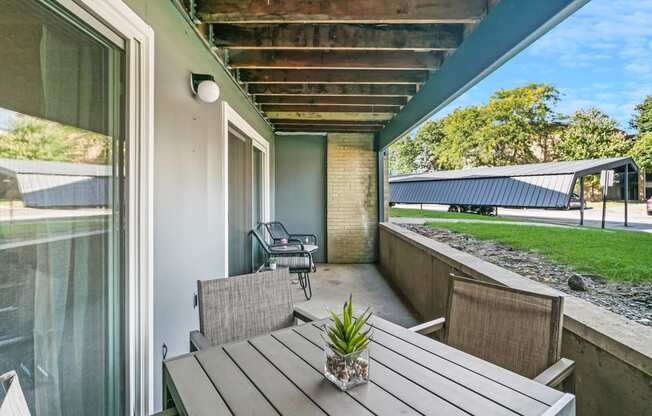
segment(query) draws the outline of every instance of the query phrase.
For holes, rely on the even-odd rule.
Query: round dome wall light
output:
[[[206,74],[199,74],[191,73],[191,89],[194,95],[198,97],[202,102],[211,103],[217,101],[220,95],[220,90],[212,75]]]

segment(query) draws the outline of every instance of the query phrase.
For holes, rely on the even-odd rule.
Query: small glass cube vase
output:
[[[337,386],[343,391],[345,391],[357,385],[367,383],[369,379],[369,373],[370,361],[368,348],[345,355],[341,355],[338,351],[334,350],[326,343],[324,350],[324,374],[327,379]]]

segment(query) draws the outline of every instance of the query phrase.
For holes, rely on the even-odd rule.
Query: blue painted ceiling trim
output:
[[[375,135],[375,150],[382,150],[455,99],[573,13],[591,0],[502,0],[482,21],[478,26],[461,45],[454,54],[446,59],[440,69],[432,74],[430,78],[394,119]]]

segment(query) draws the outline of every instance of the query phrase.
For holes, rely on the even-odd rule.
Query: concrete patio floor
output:
[[[357,309],[369,307],[378,316],[400,325],[407,327],[415,325],[419,323],[410,308],[392,289],[374,264],[318,264],[316,273],[311,275],[313,298],[306,302],[302,290],[296,284],[294,295],[295,303],[305,308],[313,314],[319,317],[327,317],[327,310],[340,311],[343,304],[348,298],[349,294],[353,294],[353,304]]]

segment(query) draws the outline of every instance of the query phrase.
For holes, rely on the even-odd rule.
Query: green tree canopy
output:
[[[646,132],[638,136],[637,140],[633,147],[631,152],[636,161],[639,166],[648,170],[652,170],[652,132]]]
[[[7,132],[0,135],[0,158],[11,159],[17,159],[106,164],[110,163],[112,147],[112,142],[110,138],[101,134],[68,126],[42,119],[24,115],[18,115],[12,122]]]
[[[559,141],[554,145],[554,152],[557,158],[563,160],[577,160],[624,156],[630,152],[633,142],[619,129],[616,121],[600,109],[596,108],[592,108],[585,110],[579,110],[569,117],[569,123],[561,132]]]
[[[640,104],[635,107],[635,112],[630,124],[631,127],[637,130],[638,133],[652,133],[652,96],[647,96],[645,100]]]
[[[546,84],[530,84],[512,89],[500,90],[493,94],[486,105],[460,108],[438,121],[429,121],[418,130],[413,146],[402,145],[396,149],[397,159],[402,161],[401,168],[408,168],[411,164],[420,170],[453,169],[474,166],[492,166],[548,160],[552,157],[551,146],[554,139],[553,134],[557,118],[553,108],[559,99],[559,93],[553,86]],[[420,148],[422,152],[417,155],[412,154]]]

